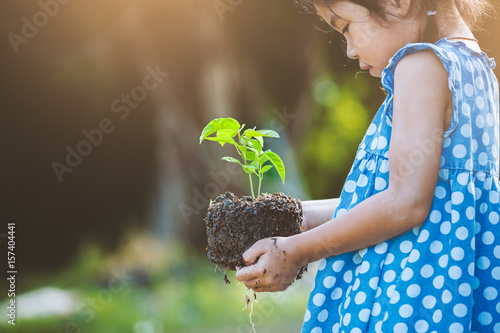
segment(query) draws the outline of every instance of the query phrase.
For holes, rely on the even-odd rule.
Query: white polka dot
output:
[[[420,273],[422,277],[427,278],[431,277],[433,275],[434,271],[433,267],[431,265],[427,264],[423,266]]]
[[[410,252],[412,248],[413,245],[412,242],[408,241],[403,241],[400,246],[400,251],[405,254]]]
[[[430,246],[430,251],[435,254],[436,254],[442,251],[443,247],[442,243],[441,242],[436,240],[437,241],[432,242]]]
[[[494,249],[494,256],[498,259],[500,259],[500,245],[497,245]]]
[[[466,68],[469,72],[473,73],[471,72],[474,72],[474,69],[472,63],[470,59],[469,58],[466,62]]]
[[[324,294],[318,293],[319,294],[315,294],[313,298],[313,303],[317,306],[322,306],[326,298]]]
[[[464,283],[459,286],[459,292],[462,296],[467,297],[471,294],[471,288],[470,284],[466,283]]]
[[[492,277],[496,280],[500,280],[500,267],[496,267],[492,269],[491,273]]]
[[[488,126],[492,127],[494,124],[494,118],[492,114],[490,113],[489,112],[486,116],[486,119]]]
[[[442,314],[441,309],[440,311],[439,309],[435,311],[433,315],[433,321],[436,323],[440,322],[442,318]]]
[[[332,332],[334,333],[338,333],[339,331],[339,325],[340,327],[339,323],[335,323],[332,328]]]
[[[311,314],[309,310],[307,308],[306,311],[304,318],[304,322],[306,322],[310,320],[311,316]]]
[[[495,191],[491,191],[489,195],[489,201],[494,204],[500,203],[499,202],[499,193]]]
[[[408,267],[404,269],[402,273],[401,278],[404,281],[409,281],[413,276],[413,270],[410,268]]]
[[[332,266],[333,271],[337,272],[337,273],[341,271],[345,264],[346,263],[342,260],[337,260],[339,261],[335,261]]]
[[[489,325],[492,321],[492,317],[490,313],[486,312],[483,312],[479,314],[478,319],[481,324],[487,326],[485,325]]]
[[[378,191],[384,190],[386,188],[387,182],[383,178],[377,177],[375,180],[375,189]]]
[[[476,77],[475,81],[475,85],[477,89],[482,90],[484,89],[484,82],[482,78],[480,77]]]
[[[480,153],[478,157],[478,161],[480,165],[485,166],[488,162],[488,155],[486,153],[482,152],[483,153]]]
[[[443,268],[447,267],[448,263],[448,259],[449,259],[447,254],[445,254],[441,256],[438,261],[439,266]]]
[[[450,291],[448,290],[444,290],[442,294],[442,302],[446,304],[448,304],[452,299],[452,295]]]
[[[440,232],[445,235],[447,235],[451,230],[451,223],[447,221],[446,221],[442,223],[440,227]]]
[[[464,88],[465,94],[469,97],[473,96],[473,92],[474,92],[473,86],[469,83],[465,84]]]
[[[478,115],[476,118],[476,127],[480,128],[481,129],[483,128],[485,123],[484,118],[482,115]]]
[[[429,237],[429,232],[426,230],[424,229],[420,231],[420,234],[417,240],[418,243],[423,243],[427,241]]]
[[[368,322],[370,314],[371,311],[368,309],[364,309],[359,312],[359,319],[363,322]]]
[[[370,264],[366,261],[365,261],[361,264],[360,269],[360,271],[358,271],[362,274],[366,273],[366,271],[367,273],[370,267]]]
[[[449,328],[449,332],[452,333],[462,333],[464,330],[464,328],[462,324],[456,322],[456,323],[451,324]]]
[[[475,262],[471,262],[468,267],[468,272],[470,276],[474,276],[475,270]]]
[[[471,206],[466,209],[466,215],[469,220],[473,220],[475,216],[475,208]]]
[[[428,331],[429,327],[429,324],[424,320],[420,320],[415,324],[415,328],[416,332],[420,333],[424,333]]]
[[[468,184],[469,180],[469,173],[464,172],[457,175],[457,180],[460,185],[465,186]]]
[[[366,175],[362,174],[361,174],[358,179],[357,184],[358,187],[363,187],[367,185],[368,181],[368,177]]]
[[[389,172],[389,162],[387,160],[383,160],[380,164],[379,170],[381,173],[385,173]]]
[[[413,298],[417,297],[420,293],[421,289],[419,285],[415,284],[411,284],[407,289],[407,295],[412,298]]]
[[[373,288],[371,289],[376,290],[378,286],[379,278],[380,277],[374,277],[369,280],[369,284],[370,288]]]
[[[465,146],[461,144],[457,144],[453,149],[453,155],[457,158],[462,158],[466,156],[467,152],[467,150]]]
[[[385,253],[387,252],[388,244],[386,242],[382,242],[382,243],[377,244],[374,249],[376,253],[381,254]]]
[[[454,210],[453,209],[451,213],[452,215],[452,223],[455,223],[459,221],[460,219],[460,215],[458,211]]]
[[[428,309],[432,309],[435,306],[436,302],[436,298],[433,296],[427,295],[429,296],[425,296],[422,301],[423,306]]]
[[[373,306],[372,313],[371,311],[372,316],[378,316],[381,312],[381,307],[379,303],[377,301]]]
[[[406,333],[408,332],[408,328],[406,324],[402,323],[397,323],[394,327],[393,333]]]
[[[375,150],[377,148],[378,142],[378,138],[374,138],[371,144],[370,148],[371,150]]]
[[[356,187],[356,182],[352,180],[350,180],[345,183],[344,190],[348,193],[353,193],[355,191]]]
[[[343,319],[343,323],[345,326],[349,325],[349,324],[351,320],[351,315],[350,313],[346,313]]]
[[[312,333],[322,333],[322,329],[320,327],[316,327],[312,329],[311,332]]]
[[[359,253],[357,253],[352,257],[352,261],[355,262],[353,263],[357,265],[362,262],[362,258],[360,257]]]
[[[386,138],[382,136],[380,137],[379,138],[378,145],[378,149],[380,150],[384,149],[387,145],[387,143],[388,143]]]
[[[441,220],[441,212],[435,210],[431,212],[429,216],[429,220],[433,223],[439,223]]]
[[[471,129],[470,125],[466,124],[465,124],[460,128],[460,132],[465,138],[469,138],[471,135]]]
[[[331,295],[332,300],[337,300],[341,298],[343,293],[342,289],[338,287],[334,289]]]
[[[435,277],[433,281],[433,286],[437,289],[441,289],[443,287],[444,283],[444,277],[442,275],[438,275],[440,276]]]
[[[476,152],[478,148],[478,144],[477,140],[473,139],[472,140],[472,152],[475,153],[476,153]]]
[[[464,240],[468,238],[468,231],[465,227],[461,227],[457,229],[456,233],[456,237],[461,240]]]
[[[464,194],[460,192],[454,192],[453,191],[451,199],[453,205],[460,205],[464,200]]]
[[[484,132],[482,138],[483,143],[486,147],[487,146],[490,144],[490,137],[488,133],[486,132]]]
[[[446,196],[446,192],[445,188],[441,186],[437,186],[435,191],[435,195],[438,199],[442,199]]]
[[[471,108],[470,107],[467,103],[463,103],[462,110],[462,112],[464,116],[469,117],[471,112]]]
[[[323,285],[328,289],[332,288],[336,281],[336,278],[332,276],[327,276],[323,281]]]
[[[476,106],[480,109],[478,110],[483,110],[485,106],[485,104],[484,99],[480,96],[479,95],[476,99]]]
[[[375,332],[377,333],[381,333],[382,331],[381,332],[382,323],[384,322],[380,321],[375,325]]]
[[[366,133],[366,135],[372,135],[376,132],[377,128],[377,126],[376,125],[372,123],[369,127]]]
[[[464,251],[463,249],[459,247],[454,247],[451,252],[451,256],[455,261],[459,261],[463,259],[464,257]]]
[[[318,270],[320,270],[320,271],[324,269],[326,266],[326,259],[322,258],[324,259],[322,259],[319,261]]]
[[[400,307],[399,312],[400,316],[404,318],[409,318],[413,313],[413,308],[412,306],[408,304],[405,304]]]
[[[356,295],[355,299],[355,303],[358,305],[359,305],[365,302],[366,298],[366,294],[364,292],[360,292]]]
[[[490,300],[490,301],[495,299],[496,298],[498,294],[497,290],[493,287],[488,287],[484,290],[483,294],[485,298],[485,299]]]
[[[451,268],[450,266],[448,273],[450,277],[451,278],[455,280],[459,279],[461,277],[462,273],[462,271],[460,267],[456,266],[452,266]]]
[[[488,245],[492,245],[495,240],[495,238],[492,232],[488,231],[483,234],[482,239],[483,244]]]
[[[384,281],[388,283],[392,282],[395,278],[396,275],[394,271],[392,270],[387,271],[384,275]]]
[[[347,271],[346,271],[343,277],[343,278],[346,283],[350,283],[352,280],[353,275],[351,270]]]
[[[490,265],[490,261],[487,257],[483,256],[482,256],[477,259],[477,263],[476,264],[479,269],[484,270],[488,269]]]

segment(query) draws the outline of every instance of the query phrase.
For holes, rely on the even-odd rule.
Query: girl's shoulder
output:
[[[495,60],[482,51],[475,50],[470,47],[461,41],[453,41],[443,38],[434,44],[428,43],[412,43],[408,44],[399,50],[389,61],[389,63],[382,73],[382,85],[390,94],[393,90],[395,69],[399,62],[405,57],[411,54],[422,51],[427,50],[433,51],[439,59],[448,73],[451,79],[455,78],[461,80],[464,72],[468,72],[487,71],[485,74],[494,76],[493,70],[496,65]]]

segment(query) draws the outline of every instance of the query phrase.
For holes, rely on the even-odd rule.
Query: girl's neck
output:
[[[452,7],[448,11],[448,13],[439,15],[439,12],[436,17],[437,21],[437,26],[441,38],[445,37],[454,38],[461,37],[468,38],[462,41],[475,50],[480,51],[478,44],[470,39],[475,39],[474,35],[470,29],[460,15],[457,9],[453,2]]]

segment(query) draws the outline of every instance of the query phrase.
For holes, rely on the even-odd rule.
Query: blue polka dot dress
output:
[[[395,65],[405,56],[424,49],[432,50],[440,59],[449,74],[449,83],[454,105],[451,125],[445,133],[439,176],[430,213],[423,224],[397,237],[372,247],[321,260],[305,315],[302,333],[369,332],[397,333],[412,332],[500,332],[500,277],[499,138],[499,97],[498,82],[492,70],[496,63],[483,53],[474,52],[463,43],[442,39],[435,44],[420,43],[407,45],[395,54],[382,74],[382,83],[388,95],[367,131],[341,194],[341,200],[334,217],[344,213],[365,199],[387,188],[389,176],[389,146],[391,138]],[[426,143],[422,142],[422,152],[416,152],[406,167],[409,175],[425,156]]]

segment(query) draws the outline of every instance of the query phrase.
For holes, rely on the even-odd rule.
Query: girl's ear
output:
[[[406,17],[410,14],[412,6],[413,1],[411,0],[388,0],[388,4],[393,12],[395,14],[400,17]]]

